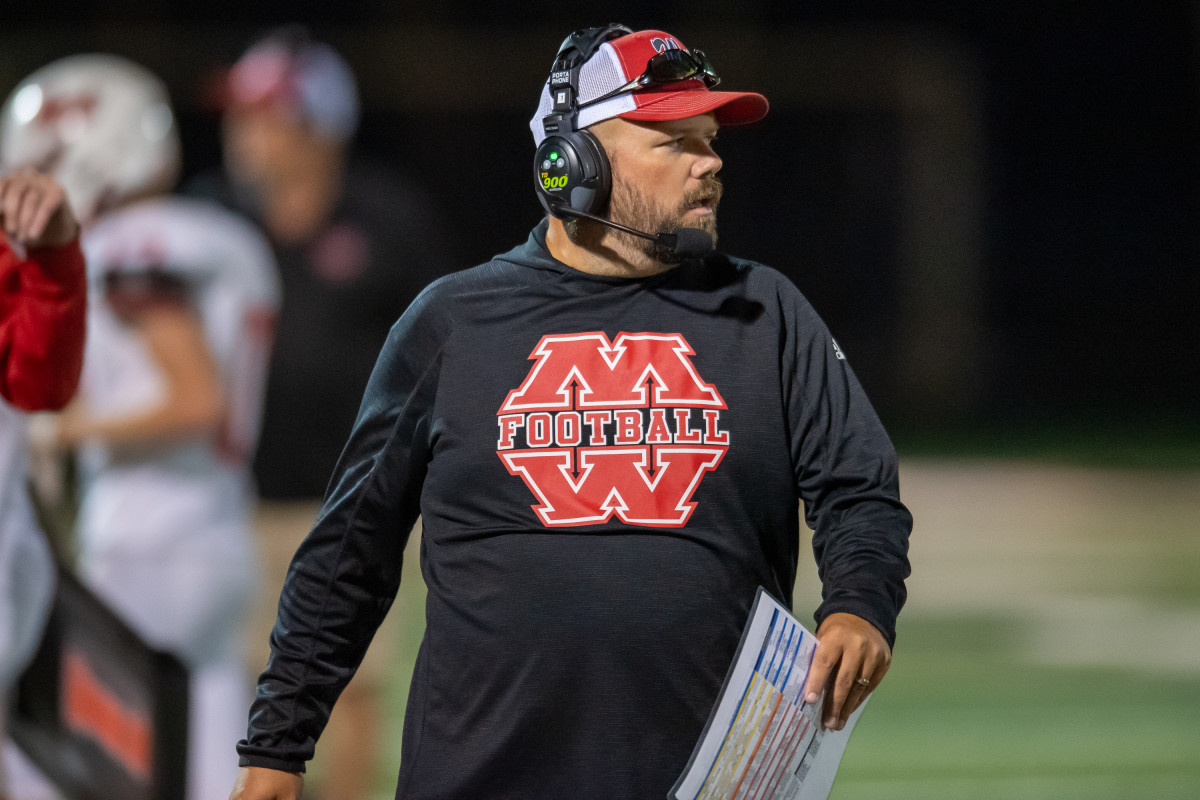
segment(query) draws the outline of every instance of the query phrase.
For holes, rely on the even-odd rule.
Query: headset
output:
[[[611,24],[574,31],[562,43],[554,61],[549,81],[549,89],[552,102],[551,112],[542,119],[546,135],[535,152],[533,174],[537,197],[547,212],[559,219],[600,214],[606,207],[611,189],[611,167],[604,149],[592,133],[577,129],[579,71],[602,44],[633,32],[627,25]]]

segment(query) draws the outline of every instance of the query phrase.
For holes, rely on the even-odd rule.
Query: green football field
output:
[[[916,517],[911,556],[914,568],[891,671],[871,702],[852,738],[831,797],[837,800],[996,800],[1167,800],[1200,798],[1200,473],[1194,471],[1098,470],[1019,462],[906,460],[902,464],[902,494]],[[378,777],[379,797],[392,797],[409,675],[421,634],[423,594],[413,542],[405,569],[405,582],[388,624],[401,625],[406,649],[390,694],[388,755]],[[813,566],[802,558],[795,603],[796,615],[809,625],[820,594]]]

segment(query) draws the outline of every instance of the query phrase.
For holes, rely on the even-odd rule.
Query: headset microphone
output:
[[[714,250],[714,243],[711,235],[701,229],[689,227],[679,228],[674,234],[658,234],[657,238],[665,242],[665,238],[671,238],[675,240],[669,244],[675,254],[683,258],[695,258],[700,257]]]
[[[614,222],[609,219],[574,209],[563,209],[564,215],[582,217],[638,237],[652,241],[684,258],[694,258],[702,256],[713,250],[713,241],[710,235],[702,229],[687,227],[679,228],[673,233],[661,233],[653,234],[637,230]]]

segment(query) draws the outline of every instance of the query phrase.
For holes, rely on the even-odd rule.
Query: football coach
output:
[[[842,352],[810,304],[779,271],[716,250],[721,161],[713,144],[720,128],[761,120],[769,106],[759,93],[716,91],[720,76],[707,57],[666,32],[611,25],[571,33],[557,54],[534,117],[533,188],[547,213],[523,243],[479,266],[438,279],[403,313],[383,348],[317,521],[291,564],[241,755],[235,800],[297,799],[317,738],[397,592],[405,543],[418,515],[422,517],[421,568],[427,588],[426,623],[405,717],[397,798],[663,798],[685,767],[722,684],[759,586],[790,607],[799,551],[801,502],[823,586],[816,653],[804,699],[821,703],[824,726],[837,729],[887,673],[905,586],[911,517],[899,499],[896,453]]]

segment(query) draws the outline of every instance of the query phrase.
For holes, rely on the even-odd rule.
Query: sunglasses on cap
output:
[[[617,88],[600,96],[579,104],[579,109],[604,101],[619,95],[653,86],[672,83],[697,77],[703,80],[707,88],[711,89],[720,83],[720,79],[711,63],[701,50],[694,49],[689,52],[681,49],[669,49],[655,55],[648,60],[646,69],[640,76]]]

